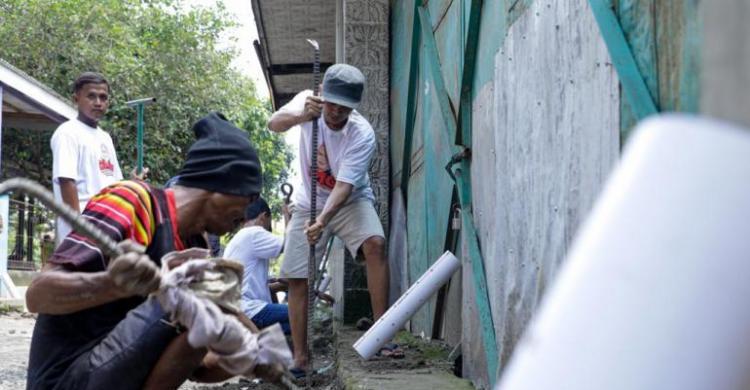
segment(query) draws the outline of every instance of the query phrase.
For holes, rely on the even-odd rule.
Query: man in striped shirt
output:
[[[257,197],[261,189],[261,167],[256,153],[245,132],[235,127],[220,114],[213,113],[197,122],[193,127],[198,139],[190,148],[177,185],[165,190],[137,181],[124,181],[109,186],[92,198],[83,212],[83,217],[120,244],[125,254],[113,259],[105,255],[89,238],[74,232],[64,239],[38,277],[34,279],[26,294],[28,310],[39,313],[32,340],[26,389],[101,389],[176,388],[190,376],[212,375],[216,373],[201,364],[207,356],[205,348],[193,348],[187,341],[186,333],[178,333],[155,297],[146,298],[159,284],[159,269],[162,257],[172,251],[206,246],[201,233],[223,234],[235,229],[243,220],[245,207]]]

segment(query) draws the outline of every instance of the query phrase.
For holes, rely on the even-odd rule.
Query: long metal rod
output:
[[[104,234],[97,228],[86,220],[78,213],[68,206],[55,200],[53,194],[39,184],[29,179],[21,178],[12,178],[0,183],[0,194],[16,191],[24,193],[37,199],[43,204],[68,223],[78,233],[92,239],[103,252],[110,257],[114,257],[123,253],[118,248],[116,242]]]
[[[307,295],[308,299],[307,306],[307,345],[306,345],[308,357],[306,371],[306,388],[311,389],[313,381],[312,380],[314,366],[312,352],[313,328],[312,324],[314,315],[315,299],[316,295],[315,291],[316,269],[315,244],[310,244],[309,249],[308,268]],[[316,177],[317,177],[318,137],[319,129],[318,122],[318,118],[314,118],[312,122],[311,155],[310,175],[311,181],[310,206],[310,225],[314,224],[316,220],[317,184]],[[307,39],[314,49],[313,78],[313,94],[317,97],[320,81],[320,53],[318,41]]]
[[[144,126],[144,106],[142,102],[137,105],[137,174],[141,174],[143,171],[143,161],[144,153],[143,148]]]
[[[132,108],[135,108],[137,113],[137,152],[136,173],[140,175],[143,171],[144,145],[143,147],[144,131],[144,115],[145,106],[156,102],[156,98],[152,97],[144,98],[133,100],[126,102],[126,105]]]

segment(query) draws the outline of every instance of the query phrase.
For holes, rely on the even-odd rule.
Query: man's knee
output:
[[[373,257],[377,257],[384,258],[385,248],[385,241],[383,237],[377,236],[371,236],[364,241],[362,245],[362,250],[367,260]]]
[[[365,240],[362,244],[362,249],[367,256],[367,252],[378,252],[382,253],[385,252],[385,238],[378,236],[373,236]]]

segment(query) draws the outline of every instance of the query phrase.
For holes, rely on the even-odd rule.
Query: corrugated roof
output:
[[[277,108],[284,104],[299,91],[312,88],[313,48],[305,39],[313,39],[318,41],[320,45],[321,72],[335,62],[336,30],[336,0],[252,0],[252,6],[260,40],[255,42],[255,48],[265,75],[274,107]]]

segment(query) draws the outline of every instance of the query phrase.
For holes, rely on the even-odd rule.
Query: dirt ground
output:
[[[35,321],[33,316],[16,312],[11,312],[0,315],[0,389],[7,390],[25,389],[26,377],[26,369],[28,362],[28,356],[33,328]]]
[[[338,359],[339,364],[338,375],[338,380],[345,389],[370,390],[449,390],[474,389],[469,381],[456,377],[453,373],[453,363],[448,359],[450,350],[448,346],[439,341],[428,341],[416,337],[407,332],[401,332],[393,339],[404,351],[404,359],[395,359],[383,357],[375,357],[368,361],[361,359],[351,345],[364,333],[353,328],[343,327],[337,331]]]
[[[452,375],[453,364],[447,359],[449,351],[447,346],[435,341],[428,342],[414,337],[405,332],[400,333],[395,340],[403,348],[405,355],[404,359],[376,358],[369,361],[362,360],[353,349],[352,344],[364,333],[352,328],[344,327],[334,330],[331,311],[321,306],[316,314],[314,325],[315,335],[313,344],[315,369],[319,373],[314,376],[314,388],[334,390],[342,389],[429,390],[452,389],[471,389],[469,382]],[[28,355],[35,318],[28,313],[6,312],[0,314],[0,390],[13,390],[25,388]],[[234,378],[223,383],[210,385],[187,382],[179,390],[263,390],[285,388],[276,385],[252,380]],[[304,388],[305,382],[297,382],[298,388]]]
[[[15,311],[1,311],[0,316],[0,390],[14,390],[26,388],[26,371],[28,363],[28,356],[35,319],[34,315]],[[314,325],[315,332],[314,345],[315,357],[314,361],[316,370],[322,372],[314,376],[315,388],[324,389],[337,389],[341,387],[336,384],[335,348],[331,310],[322,307],[316,314]],[[243,390],[250,389],[254,390],[277,389],[284,388],[276,385],[253,380],[234,378],[223,383],[210,385],[186,382],[179,390],[212,390],[216,389],[235,390]],[[304,382],[298,382],[299,387],[304,388]]]

